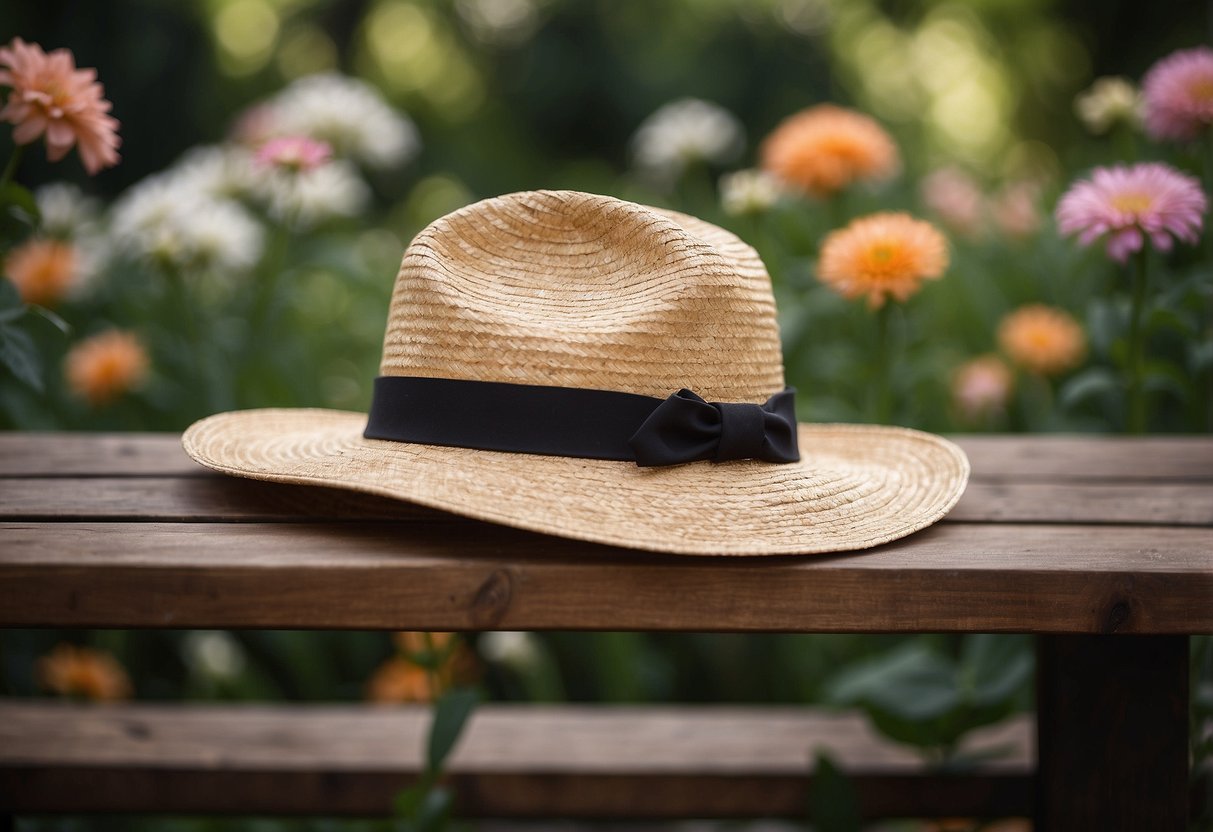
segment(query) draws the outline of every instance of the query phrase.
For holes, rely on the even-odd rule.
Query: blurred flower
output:
[[[436,679],[424,668],[401,657],[394,657],[387,660],[377,668],[367,685],[367,698],[372,701],[383,703],[416,702],[429,702],[442,692]]]
[[[38,44],[28,44],[16,37],[8,47],[0,47],[0,85],[11,87],[7,104],[0,112],[0,118],[17,126],[12,135],[17,144],[31,143],[45,133],[49,161],[61,160],[73,145],[77,145],[85,168],[90,175],[118,163],[120,140],[116,132],[119,122],[107,114],[113,105],[103,97],[103,86],[96,81],[96,71],[92,69],[77,70],[72,52],[58,48],[47,55]]]
[[[1058,375],[1078,366],[1085,354],[1085,337],[1082,329],[1072,316],[1062,310],[1039,304],[1020,307],[1005,317],[999,326],[998,337],[1001,348],[1013,362],[1032,372],[1044,375]]]
[[[100,207],[98,200],[85,196],[78,186],[60,182],[46,185],[37,189],[34,194],[40,216],[40,230],[49,236],[65,239],[73,239],[95,233]]]
[[[1143,79],[1144,117],[1147,132],[1155,139],[1189,140],[1197,137],[1201,131],[1213,126],[1213,49],[1205,46],[1175,52],[1154,64]]]
[[[224,631],[192,631],[186,634],[182,644],[185,661],[194,673],[213,678],[231,678],[237,676],[244,669],[246,662],[243,650],[231,635]]]
[[[177,268],[211,270],[219,272],[245,271],[255,265],[262,253],[263,231],[259,223],[238,203],[211,198],[199,192],[187,178],[170,172],[147,178],[128,190],[112,208],[110,231],[119,247],[138,257],[149,258]]]
[[[1000,358],[994,355],[983,355],[969,361],[959,367],[953,377],[952,391],[955,404],[965,418],[972,421],[1003,411],[1013,384],[1013,378],[1010,370]]]
[[[370,199],[370,191],[354,166],[342,159],[309,170],[303,169],[296,171],[278,170],[265,184],[264,191],[268,201],[268,210],[271,217],[301,229],[309,228],[329,219],[354,216],[363,210]]]
[[[476,40],[489,45],[502,46],[514,46],[526,41],[534,32],[539,22],[535,0],[455,0],[455,10]]]
[[[191,148],[167,171],[160,176],[173,183],[183,196],[191,194],[195,197],[206,197],[218,200],[238,199],[254,194],[265,178],[253,163],[253,154],[246,148],[236,145],[212,145]]]
[[[784,120],[765,140],[761,149],[762,167],[777,177],[817,197],[828,197],[858,181],[877,181],[892,177],[900,167],[898,151],[891,137],[877,122],[866,115],[830,104],[821,104],[802,111]]]
[[[68,384],[73,393],[94,406],[101,406],[119,397],[141,384],[146,376],[149,363],[147,354],[140,342],[133,333],[117,330],[110,330],[83,340],[71,349],[65,360],[65,372]]]
[[[265,138],[277,136],[305,136],[328,143],[336,153],[374,167],[388,167],[402,163],[418,152],[420,141],[414,124],[388,105],[376,89],[363,81],[333,73],[305,76],[294,82],[265,105],[268,110],[263,122],[255,125]]]
[[[1074,103],[1076,113],[1087,129],[1096,136],[1107,132],[1119,122],[1134,126],[1141,122],[1142,95],[1130,80],[1122,77],[1102,77],[1095,80],[1092,86],[1078,95]]]
[[[719,179],[719,189],[722,208],[726,213],[734,216],[761,213],[772,207],[782,194],[781,182],[763,171],[755,169],[748,169],[725,174]]]
[[[1041,227],[1042,219],[1038,204],[1040,189],[1035,183],[1025,181],[1008,184],[1002,188],[992,201],[991,210],[994,221],[1003,234],[1011,238],[1022,239],[1034,235]]]
[[[455,638],[455,634],[450,632],[435,632],[401,631],[393,634],[392,639],[397,648],[407,654],[418,654],[427,652],[432,645],[433,650],[440,652],[448,647]]]
[[[818,268],[818,276],[822,281],[847,298],[867,296],[870,308],[880,308],[888,297],[903,302],[919,289],[922,280],[939,278],[947,267],[949,259],[946,239],[934,226],[903,213],[879,213],[852,221],[847,227],[830,233],[823,243]]]
[[[114,701],[129,698],[133,690],[128,675],[112,654],[104,651],[62,643],[54,648],[51,653],[38,660],[37,675],[42,687],[64,696],[77,696],[96,701]]]
[[[1171,249],[1173,237],[1192,244],[1198,240],[1208,202],[1197,181],[1162,163],[1139,163],[1131,166],[1120,165],[1096,169],[1091,179],[1077,182],[1060,198],[1056,211],[1059,230],[1066,235],[1078,233],[1080,243],[1085,246],[1107,233],[1107,255],[1124,263],[1132,253],[1142,249],[1147,235],[1154,246],[1163,252]]]
[[[14,283],[25,302],[48,307],[55,306],[67,293],[78,275],[78,260],[75,248],[69,243],[53,240],[35,238],[25,242],[10,251],[3,263],[4,274]]]
[[[949,228],[963,235],[971,237],[977,236],[982,231],[984,198],[980,187],[970,175],[955,167],[946,167],[931,172],[922,179],[919,188],[920,196],[924,204]]]
[[[332,156],[332,147],[325,142],[302,136],[289,136],[271,139],[259,148],[254,157],[260,165],[278,167],[297,172],[310,171],[328,162]]]
[[[668,103],[657,110],[642,122],[632,139],[633,154],[640,169],[663,179],[674,180],[691,164],[698,162],[724,164],[736,158],[744,148],[744,130],[737,118],[718,105],[695,98],[685,98]]]
[[[508,631],[490,631],[481,635],[477,643],[481,655],[489,661],[513,667],[517,669],[524,669],[535,666],[540,661],[540,650],[534,635],[528,632]]]

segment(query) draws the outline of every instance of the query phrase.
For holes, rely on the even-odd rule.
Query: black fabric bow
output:
[[[765,404],[708,402],[686,388],[672,394],[656,408],[628,441],[640,467],[662,466],[701,460],[723,461],[752,458],[775,463],[797,462],[799,458],[793,387],[772,396]]]

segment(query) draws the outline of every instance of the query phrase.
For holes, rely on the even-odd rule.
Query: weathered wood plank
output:
[[[1124,480],[1213,480],[1213,436],[1111,437],[1068,435],[996,436],[970,435],[952,437],[970,455],[974,480],[1064,480],[1101,479]],[[0,476],[167,476],[200,474],[204,471],[184,454],[177,434],[120,433],[116,434],[49,433],[0,433]]]
[[[1028,436],[952,436],[969,457],[975,480],[1037,479],[1049,481],[1095,479],[1114,480],[1213,480],[1213,436],[1161,436],[1139,437],[1073,435],[1036,435]]]
[[[399,501],[337,489],[267,483],[213,474],[189,477],[0,478],[0,518],[11,520],[253,521],[296,522],[423,519],[427,522],[459,522],[453,515]],[[1049,482],[971,482],[962,500],[947,518],[951,521],[976,522],[1193,525],[1213,525],[1213,482],[1110,484],[1095,482],[1053,483]]]
[[[186,455],[181,446],[179,433],[70,433],[8,432],[0,434],[0,476],[146,476],[196,475],[205,471]]]
[[[879,738],[860,716],[789,708],[721,708],[530,706],[490,705],[476,712],[449,765],[465,816],[692,817],[803,815],[814,753],[824,750],[856,781],[866,812],[874,816],[956,813],[996,815],[1029,812],[1033,762],[1031,722],[1025,716],[974,734],[965,750],[1004,748],[1009,752],[961,775],[931,773],[913,753]],[[246,812],[334,814],[387,814],[393,794],[420,772],[429,709],[344,706],[155,706],[73,707],[52,703],[8,701],[0,704],[0,809],[9,811]]]
[[[688,631],[1178,633],[1213,632],[1213,533],[1206,529],[1124,526],[1112,534],[1093,526],[943,524],[867,553],[785,558],[688,558],[615,549],[466,521],[453,541],[450,524],[396,523],[321,525],[294,524],[0,523],[0,626],[96,626],[414,629],[619,629]]]
[[[1041,832],[1093,829],[1109,832],[1133,832],[1144,829],[1178,832],[1188,829],[1189,757],[1188,717],[1189,667],[1188,637],[1180,636],[1156,637],[1048,636],[1038,639],[1038,690],[1040,769],[1037,784],[1037,829]]]

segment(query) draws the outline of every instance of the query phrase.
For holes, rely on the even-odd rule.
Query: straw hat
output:
[[[962,450],[938,436],[899,427],[836,424],[796,425],[784,379],[770,278],[755,251],[729,232],[684,214],[578,192],[537,190],[483,200],[437,220],[415,237],[404,255],[392,298],[371,418],[362,413],[312,409],[264,409],[217,414],[192,425],[182,439],[187,453],[205,466],[240,477],[337,487],[392,497],[489,521],[582,540],[678,554],[739,555],[814,553],[861,549],[900,538],[939,520],[958,501],[970,470]],[[671,426],[655,428],[644,414],[680,410]],[[597,434],[623,431],[599,447]],[[716,435],[685,439],[685,428]]]

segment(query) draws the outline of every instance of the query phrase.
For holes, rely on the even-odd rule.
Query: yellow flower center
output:
[[[1153,203],[1152,197],[1146,193],[1138,192],[1129,192],[1116,195],[1111,200],[1112,206],[1122,212],[1133,214],[1140,214],[1149,210]]]
[[[1194,99],[1201,102],[1206,102],[1213,101],[1213,78],[1205,77],[1192,79],[1188,85],[1186,91],[1189,96]]]

